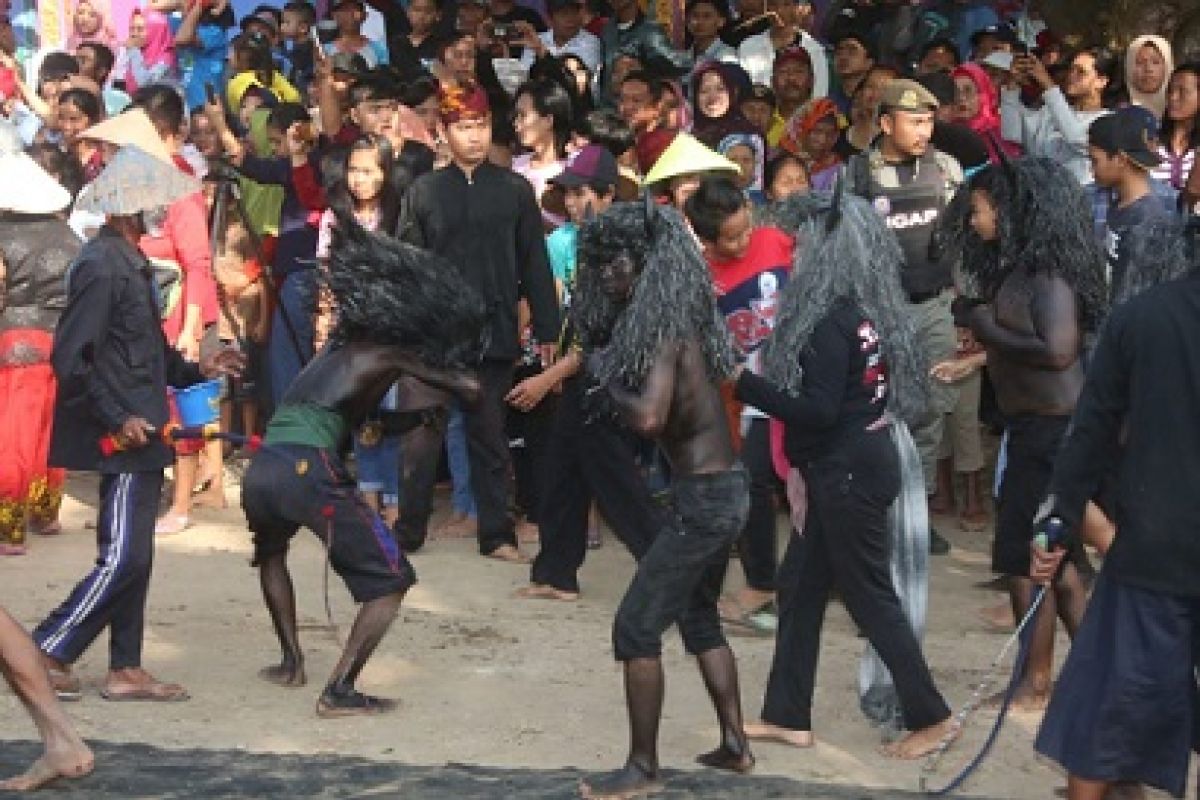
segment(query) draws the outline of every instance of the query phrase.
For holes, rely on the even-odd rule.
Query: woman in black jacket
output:
[[[950,710],[936,688],[891,579],[889,509],[901,489],[901,477],[896,448],[889,434],[891,410],[902,416],[920,410],[924,403],[925,369],[901,301],[899,274],[903,256],[895,239],[870,204],[856,197],[841,197],[840,187],[833,197],[818,193],[789,201],[800,254],[780,304],[779,319],[764,352],[763,377],[742,369],[737,372],[736,397],[784,423],[784,452],[806,487],[805,519],[790,540],[778,577],[780,613],[775,654],[760,723],[747,725],[748,735],[803,747],[812,745],[811,709],[820,633],[829,592],[836,584],[851,615],[892,673],[908,735],[887,749],[890,756],[914,759],[934,749],[952,726]]]

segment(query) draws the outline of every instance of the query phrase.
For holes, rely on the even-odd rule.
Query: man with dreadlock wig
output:
[[[1027,158],[987,168],[969,182],[970,216],[963,245],[964,292],[977,300],[962,298],[957,307],[960,323],[968,325],[987,351],[988,366],[1000,410],[1006,419],[1007,461],[1001,482],[992,557],[992,570],[1007,577],[1014,617],[1021,620],[1031,605],[1035,587],[1029,577],[1031,528],[1085,379],[1081,355],[1085,336],[1096,328],[1105,311],[1104,258],[1097,244],[1087,198],[1062,165],[1048,159]],[[1041,709],[1049,699],[1056,614],[1073,637],[1086,607],[1087,590],[1079,568],[1087,568],[1086,555],[1077,543],[1071,559],[1037,617],[1027,669],[1013,701],[1021,708]]]
[[[801,747],[812,747],[812,704],[821,630],[829,593],[836,584],[851,615],[891,673],[907,734],[883,751],[894,758],[916,758],[934,750],[951,729],[951,712],[935,685],[892,581],[890,510],[902,487],[898,454],[889,431],[891,409],[901,418],[919,418],[926,406],[925,363],[899,284],[902,249],[868,201],[841,193],[841,184],[834,195],[819,193],[789,201],[797,227],[797,262],[782,295],[776,325],[764,348],[761,376],[744,369],[736,370],[736,396],[784,423],[784,453],[803,480],[808,504],[801,527],[792,536],[778,574],[779,621],[775,652],[760,722],[746,725],[749,736]]]
[[[351,433],[376,407],[399,377],[409,375],[472,404],[478,397],[478,383],[462,367],[479,359],[487,310],[479,296],[454,279],[454,270],[443,260],[417,248],[364,231],[351,217],[340,218],[335,229],[329,269],[324,277],[335,300],[337,320],[331,339],[290,386],[265,433],[265,448],[253,458],[243,481],[242,503],[255,544],[254,562],[259,568],[263,594],[282,648],[282,663],[261,670],[260,678],[287,687],[302,686],[306,679],[298,638],[294,593],[286,561],[290,538],[304,525],[325,541],[331,564],[361,606],[342,655],[317,702],[317,715],[329,717],[375,714],[393,709],[395,703],[358,692],[353,684],[393,621],[405,592],[417,578],[382,519],[364,503],[340,458]]]
[[[672,511],[644,556],[616,615],[613,632],[615,657],[623,662],[631,738],[628,760],[620,770],[585,781],[580,790],[586,798],[634,798],[659,790],[657,740],[664,690],[661,656],[662,635],[673,623],[679,626],[687,652],[695,656],[720,723],[721,744],[696,760],[703,765],[745,773],[755,765],[743,732],[736,662],[722,631],[717,605],[731,544],[744,525],[749,505],[749,478],[736,459],[718,383],[733,367],[733,352],[726,325],[719,314],[707,265],[678,212],[649,202],[616,204],[580,230],[578,288],[574,306],[589,371],[600,387],[591,400],[613,406],[632,429],[657,441],[672,466]]]

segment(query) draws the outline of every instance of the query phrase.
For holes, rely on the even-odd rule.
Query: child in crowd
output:
[[[221,430],[234,430],[234,414],[240,417],[241,431],[248,436],[257,433],[259,422],[259,390],[261,351],[269,336],[270,302],[262,281],[262,266],[254,255],[250,236],[239,220],[229,219],[223,237],[223,249],[214,260],[214,274],[224,307],[218,322],[218,334],[223,343],[245,343],[247,363],[242,375],[230,382],[231,390],[221,406]]]
[[[282,21],[280,33],[290,67],[287,75],[288,79],[303,95],[307,95],[308,86],[312,82],[315,72],[316,53],[312,37],[312,30],[316,20],[313,6],[303,0],[294,0],[285,5],[282,10]]]
[[[367,18],[366,7],[362,0],[336,0],[331,7],[331,14],[337,25],[338,34],[336,39],[324,47],[326,55],[332,56],[338,53],[356,54],[362,56],[370,69],[390,63],[387,47],[382,43],[372,41],[362,34],[362,30]]]

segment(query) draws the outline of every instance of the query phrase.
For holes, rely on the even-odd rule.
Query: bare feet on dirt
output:
[[[521,564],[526,564],[530,563],[530,559],[522,554],[516,546],[506,544],[498,547],[490,553],[488,553],[486,557],[510,563]]]
[[[332,687],[326,687],[317,702],[317,715],[322,718],[339,718],[359,716],[371,716],[393,712],[399,707],[399,703],[394,700],[371,696],[353,689],[345,690],[338,690]]]
[[[515,592],[515,596],[522,599],[533,599],[550,600],[566,602],[576,602],[579,598],[579,593],[561,590],[548,585],[533,584],[526,587],[522,587]]]
[[[0,791],[22,792],[35,790],[61,779],[78,779],[91,773],[94,768],[94,757],[91,751],[74,732],[64,731],[57,734],[53,743],[47,745],[46,751],[22,774],[0,782]]]
[[[1009,706],[1010,712],[1025,714],[1035,714],[1043,712],[1048,705],[1051,693],[1051,687],[1037,689],[1024,682],[1017,690]],[[990,711],[996,711],[1002,706],[1005,692],[999,692],[985,699],[982,707]]]
[[[789,729],[759,720],[743,724],[743,730],[748,739],[783,744],[798,748],[810,748],[814,746],[815,740],[811,731]]]
[[[721,769],[743,774],[751,772],[755,765],[755,759],[748,749],[739,752],[725,745],[723,745],[714,750],[697,756],[695,762],[710,768]]]
[[[900,739],[881,748],[881,752],[887,757],[903,760],[913,760],[925,757],[939,748],[944,739],[953,731],[952,741],[960,735],[961,730],[952,716],[944,721],[917,731],[912,731]]]
[[[287,688],[303,687],[306,683],[306,675],[302,665],[282,663],[260,669],[258,673],[259,678],[270,683]]]
[[[657,793],[664,788],[656,773],[648,773],[632,762],[621,769],[581,781],[579,788],[581,797],[585,800],[631,800]]]

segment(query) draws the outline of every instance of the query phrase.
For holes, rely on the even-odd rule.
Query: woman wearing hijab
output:
[[[716,149],[722,140],[734,133],[756,133],[755,126],[741,113],[738,89],[732,66],[718,62],[709,62],[698,68],[693,75],[691,86],[695,115],[692,125],[692,134],[707,147]]]
[[[71,194],[21,150],[21,141],[16,129],[6,123],[0,129],[0,446],[6,457],[0,460],[0,555],[18,555],[24,552],[26,529],[41,533],[55,533],[64,472],[47,466],[56,384],[50,361],[54,328],[65,301],[65,273],[80,249],[80,242],[59,214],[71,203]]]
[[[815,190],[828,191],[832,190],[841,171],[842,161],[837,148],[841,132],[847,127],[847,123],[834,102],[828,98],[818,98],[807,102],[796,111],[788,122],[779,144],[780,149],[798,155],[805,161],[811,186]]]
[[[110,47],[115,47],[116,37],[111,19],[111,7],[108,0],[76,0],[71,11],[71,32],[67,41],[67,51],[74,53],[84,42],[95,42]]]
[[[991,163],[999,163],[1001,150],[1006,156],[1013,157],[1021,155],[1021,147],[1002,138],[999,108],[999,95],[992,81],[982,67],[972,62],[961,65],[951,72],[955,82],[956,98],[954,109],[956,120],[968,127],[982,138],[987,146]]]
[[[1168,81],[1174,66],[1171,44],[1162,36],[1144,35],[1135,38],[1128,47],[1125,57],[1125,78],[1131,104],[1148,108],[1157,119],[1162,120],[1166,108]]]
[[[142,86],[177,79],[177,64],[174,49],[174,43],[167,17],[154,9],[137,9],[131,16],[126,51],[129,65],[125,77],[125,91],[132,95]]]
[[[765,200],[763,192],[763,179],[765,164],[765,149],[762,137],[753,133],[733,133],[720,140],[717,151],[738,166],[740,173],[735,182],[755,206],[763,204]]]

